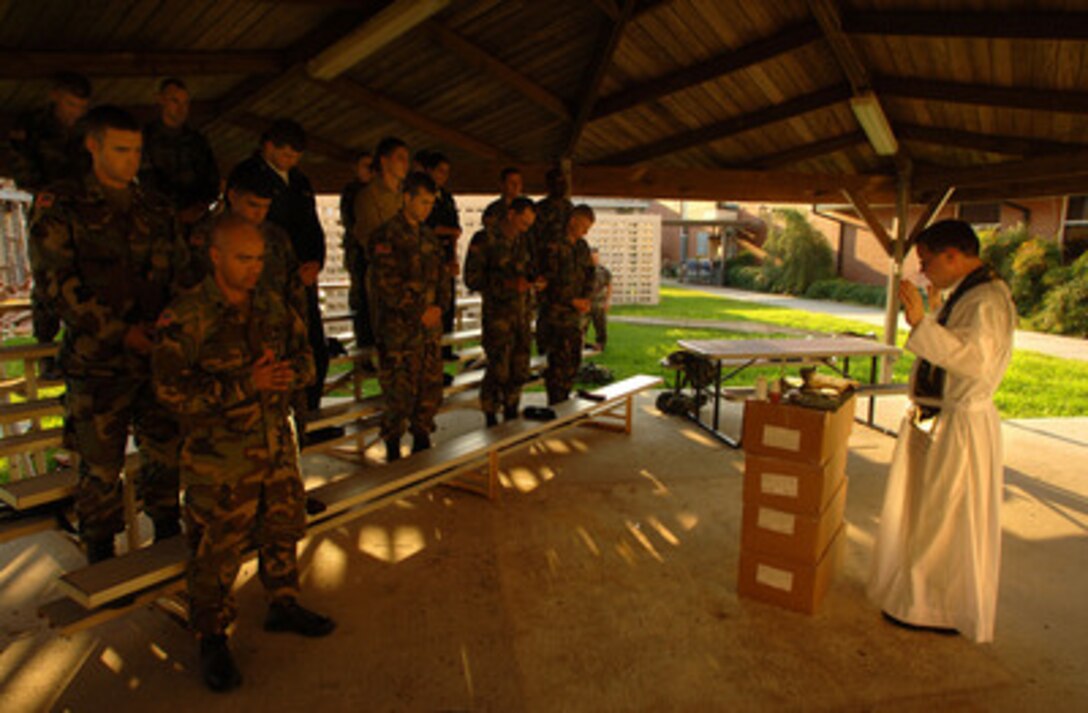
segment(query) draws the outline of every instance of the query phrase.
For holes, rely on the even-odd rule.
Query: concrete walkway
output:
[[[66,537],[51,533],[0,546],[0,711],[148,711],[511,711],[875,711],[928,713],[932,711],[1088,711],[1088,613],[1082,601],[1088,582],[1088,486],[1082,472],[1088,448],[1073,431],[1054,437],[1047,424],[1020,422],[1004,425],[1008,457],[1003,518],[1004,541],[995,642],[981,646],[961,638],[906,631],[886,623],[864,593],[893,440],[867,428],[855,427],[847,468],[849,480],[840,570],[818,615],[806,616],[736,595],[744,453],[721,446],[683,420],[660,415],[648,394],[639,399],[633,436],[576,428],[504,462],[502,498],[495,503],[444,488],[414,496],[303,543],[300,551],[305,602],[337,618],[340,627],[328,639],[308,640],[262,632],[263,595],[251,564],[239,579],[240,619],[232,642],[246,682],[232,695],[212,695],[200,684],[196,647],[189,634],[162,613],[147,607],[67,638],[53,633],[35,615],[36,606],[58,595],[52,583],[60,571],[78,566],[83,558]],[[437,441],[480,426],[478,412],[442,414]],[[731,408],[729,424],[734,429],[739,410]]]
[[[801,298],[784,295],[747,291],[734,288],[703,285],[683,284],[673,281],[662,281],[663,286],[708,293],[735,300],[775,306],[860,321],[882,329],[884,322],[884,312],[881,308]],[[1015,349],[1036,352],[1051,356],[1088,362],[1088,341],[1078,338],[1021,330],[1017,330],[1015,336]],[[906,330],[907,324],[900,314],[900,328]]]

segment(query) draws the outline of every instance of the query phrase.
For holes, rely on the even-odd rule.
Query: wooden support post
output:
[[[911,182],[911,165],[909,160],[902,160],[897,174],[896,215],[895,238],[892,244],[892,268],[888,274],[884,336],[884,343],[895,346],[897,341],[899,313],[899,304],[898,291],[902,276],[902,268],[905,257],[909,237],[908,228]],[[882,366],[881,383],[891,382],[893,365],[891,359],[884,359]]]
[[[626,401],[625,416],[625,433],[629,435],[632,433],[633,413],[633,395],[628,395],[625,400]]]

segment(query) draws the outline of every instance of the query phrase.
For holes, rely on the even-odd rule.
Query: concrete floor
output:
[[[1088,540],[1087,423],[1016,421],[1006,426],[1008,458],[1003,569],[995,644],[978,646],[958,637],[909,632],[884,623],[863,592],[892,439],[858,426],[850,442],[847,544],[840,570],[820,614],[809,618],[735,595],[743,453],[719,445],[685,422],[656,414],[651,396],[644,396],[631,437],[587,429],[572,430],[506,463],[504,497],[496,503],[443,488],[405,501],[302,545],[306,602],[336,617],[340,628],[326,640],[304,640],[261,632],[262,593],[249,565],[239,586],[240,619],[233,644],[246,680],[242,689],[223,697],[206,692],[198,678],[195,646],[186,631],[150,607],[67,639],[49,632],[33,613],[39,603],[55,597],[51,583],[58,570],[81,563],[74,546],[52,533],[0,548],[0,710],[169,710],[480,711],[935,710],[1088,710],[1088,617],[1084,605]],[[476,413],[444,416],[439,438],[479,425]]]

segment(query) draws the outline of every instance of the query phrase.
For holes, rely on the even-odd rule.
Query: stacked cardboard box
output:
[[[806,613],[815,613],[827,590],[837,561],[837,552],[843,539],[843,519],[847,487],[845,468],[848,440],[855,410],[855,399],[851,397],[833,412],[762,401],[748,401],[745,408],[743,442],[746,454],[738,593]]]

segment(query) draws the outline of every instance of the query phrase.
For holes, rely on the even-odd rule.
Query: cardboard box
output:
[[[848,480],[844,478],[825,509],[821,513],[814,515],[799,514],[754,503],[746,503],[743,507],[743,514],[740,543],[742,549],[773,555],[801,563],[810,564],[818,561],[842,523],[845,507]]]
[[[744,502],[772,507],[796,513],[816,515],[822,512],[835,494],[845,474],[847,448],[839,448],[828,461],[820,465],[785,459],[758,455],[751,453],[746,454],[743,493]]]
[[[856,397],[852,396],[835,411],[827,411],[766,401],[748,400],[745,406],[742,443],[746,452],[815,464],[823,464],[840,449],[845,448],[851,431],[856,405]]]
[[[845,539],[845,525],[837,531],[820,558],[812,563],[801,563],[767,554],[742,549],[740,553],[738,577],[738,594],[793,610],[809,614],[816,613],[829,587],[838,566],[839,552]]]

